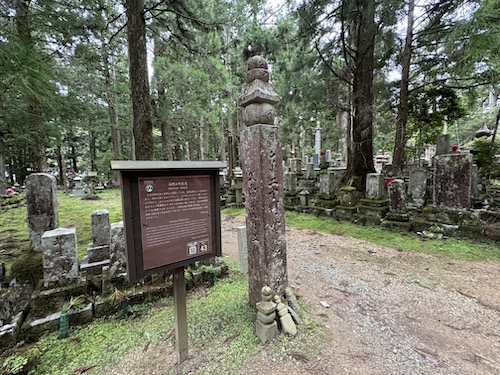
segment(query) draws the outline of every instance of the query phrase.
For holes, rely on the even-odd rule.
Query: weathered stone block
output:
[[[43,263],[44,283],[45,287],[59,285],[63,285],[75,281],[78,277],[77,242],[75,228],[57,228],[57,229],[45,232],[41,239],[41,244],[43,252]]]
[[[44,173],[35,173],[28,176],[25,181],[26,191],[27,215],[30,237],[31,246],[36,250],[42,250],[41,243],[41,238],[44,232],[57,228],[58,224],[58,210],[56,178],[50,174]]]
[[[409,176],[408,189],[408,199],[409,203],[414,207],[419,208],[424,206],[426,193],[427,189],[427,171],[420,169],[416,169],[411,171],[410,172]]]
[[[124,225],[123,221],[111,224],[111,228],[110,231],[111,235],[110,254],[110,276],[113,277],[126,271],[126,250],[124,232]]]
[[[406,198],[404,186],[404,181],[397,179],[390,182],[388,186],[389,202],[389,206],[391,213],[406,213],[407,210],[406,205]]]
[[[302,172],[302,162],[300,158],[289,158],[288,161],[289,171],[293,173],[301,174]]]
[[[333,194],[335,191],[336,175],[333,173],[321,173],[319,179],[319,190],[320,194],[324,194],[329,195]]]
[[[289,172],[284,174],[284,186],[285,190],[291,192],[295,192],[297,189],[297,174],[292,172]]]
[[[473,169],[472,165],[473,158],[471,154],[449,154],[434,157],[434,165],[435,169],[434,176],[434,182],[433,201],[435,206],[440,206],[459,209],[464,208],[470,208],[471,202],[473,174]]]
[[[247,237],[246,226],[239,226],[241,227],[237,227],[237,234],[238,248],[240,268],[240,271],[244,273],[248,273],[248,258]]]
[[[105,246],[109,246],[110,242],[110,231],[109,210],[97,210],[92,213],[91,221],[92,225],[92,243],[94,247]]]
[[[370,199],[379,200],[386,198],[386,193],[384,183],[385,183],[385,179],[384,175],[377,173],[368,173],[366,180],[366,198]]]

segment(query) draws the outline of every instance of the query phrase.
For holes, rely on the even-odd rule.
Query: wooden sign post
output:
[[[184,275],[184,267],[179,267],[174,270],[173,296],[174,300],[175,330],[176,346],[175,344],[176,350],[177,362],[181,363],[188,358],[188,327],[187,320],[186,297],[186,283]]]
[[[177,359],[179,363],[188,358],[188,339],[186,305],[186,284],[184,276],[184,267],[197,261],[221,255],[219,170],[225,166],[222,162],[207,161],[191,162],[169,161],[111,161],[112,169],[120,171],[122,184],[122,198],[127,255],[127,274],[130,282],[138,281],[146,276],[174,269],[174,300],[176,345]]]

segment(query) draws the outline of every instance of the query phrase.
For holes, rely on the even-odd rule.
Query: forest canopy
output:
[[[373,156],[379,151],[391,153],[396,168],[420,158],[424,147],[446,128],[459,148],[472,147],[476,131],[484,126],[497,128],[500,69],[500,0],[405,0],[366,0],[242,1],[238,0],[180,1],[127,0],[120,3],[104,0],[9,0],[0,2],[0,177],[9,176],[21,183],[31,171],[50,171],[62,176],[69,171],[97,171],[112,179],[108,161],[115,159],[197,160],[212,159],[227,160],[233,166],[238,164],[239,131],[243,126],[237,102],[245,86],[248,57],[258,54],[266,58],[271,66],[271,83],[281,98],[277,108],[285,157],[312,155],[314,148],[314,128],[321,124],[323,150],[330,149],[340,163],[345,163],[350,178],[360,178],[374,169]]]

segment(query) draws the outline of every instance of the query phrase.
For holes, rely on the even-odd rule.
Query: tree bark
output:
[[[32,92],[27,95],[27,115],[32,155],[32,168],[33,172],[46,172],[48,168],[45,147],[46,138],[42,128],[43,124],[43,111],[40,103],[38,99]],[[18,36],[27,54],[34,53],[35,46],[31,34],[31,17],[29,11],[30,0],[16,0],[16,15],[15,19]]]
[[[403,49],[401,62],[402,72],[400,86],[400,99],[398,105],[398,111],[396,131],[392,165],[401,172],[406,160],[406,154],[405,149],[407,138],[406,133],[406,129],[409,113],[409,84],[410,68],[412,52],[413,29],[414,21],[414,0],[409,0],[407,26],[405,44]]]
[[[372,0],[358,1],[358,13],[356,21],[356,30],[354,66],[353,89],[353,101],[354,113],[352,123],[352,150],[349,168],[352,182],[359,189],[363,190],[365,183],[367,173],[373,173],[375,170],[373,160],[373,102],[374,98],[373,89],[374,51],[374,40],[377,28],[374,20],[375,14],[375,2]]]
[[[153,126],[152,119],[152,114],[149,85],[146,38],[146,31],[144,13],[144,0],[126,0],[126,11],[128,23],[127,33],[128,39],[129,69],[132,96],[133,118],[133,131],[135,154],[136,160],[152,160],[154,156],[153,140],[152,133]]]

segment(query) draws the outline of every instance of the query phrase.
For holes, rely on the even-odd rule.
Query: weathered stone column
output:
[[[283,295],[287,282],[286,242],[285,235],[283,180],[282,152],[278,126],[274,125],[275,112],[274,105],[279,101],[279,97],[269,85],[269,74],[266,60],[259,56],[254,56],[249,60],[248,69],[247,87],[240,100],[240,105],[244,108],[243,119],[246,127],[241,133],[242,144],[241,149],[244,184],[247,236],[249,285],[249,297],[250,303],[253,307],[260,300],[262,288],[267,285],[279,295]]]
[[[58,228],[58,208],[56,182],[56,178],[50,174],[44,173],[35,173],[28,176],[25,182],[26,190],[27,216],[29,229],[30,241],[32,248],[36,250],[42,250],[41,243],[41,238],[45,231],[49,231]]]

